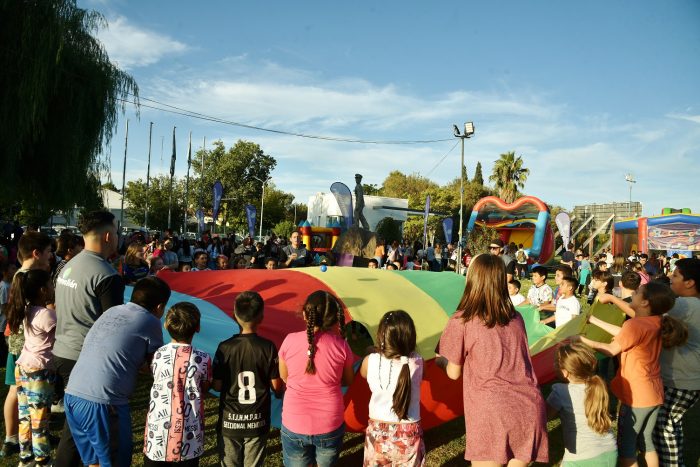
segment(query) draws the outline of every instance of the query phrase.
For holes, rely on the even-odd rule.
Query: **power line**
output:
[[[432,173],[446,158],[451,152],[455,149],[459,142],[459,140],[457,140],[457,141],[452,147],[435,165],[430,171],[426,173],[425,178],[429,177]]]
[[[169,113],[180,115],[223,124],[272,133],[303,138],[340,142],[363,144],[390,145],[398,145],[427,144],[449,141],[452,139],[420,140],[371,140],[355,139],[316,135],[292,132],[250,125],[211,116],[157,101],[153,99],[138,97],[140,103],[124,99],[118,99],[119,101]],[[158,105],[147,105],[140,101],[146,101]]]

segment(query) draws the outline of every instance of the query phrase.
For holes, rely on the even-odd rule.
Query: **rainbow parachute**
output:
[[[372,337],[376,334],[381,316],[388,310],[403,309],[411,315],[416,325],[419,351],[425,360],[424,380],[421,387],[421,419],[424,428],[434,427],[463,414],[461,382],[449,380],[443,372],[435,366],[435,350],[447,321],[454,312],[463,292],[465,277],[456,274],[415,271],[392,271],[339,267],[329,267],[325,273],[317,268],[275,270],[235,270],[180,273],[164,272],[158,275],[169,284],[173,292],[169,305],[182,301],[190,301],[197,305],[202,313],[201,330],[195,337],[193,345],[213,355],[219,343],[240,330],[232,317],[234,300],[238,293],[247,290],[256,290],[265,300],[264,321],[258,330],[259,334],[271,340],[279,347],[288,333],[306,330],[300,311],[307,296],[313,291],[324,290],[336,296],[344,306],[347,322],[355,321],[363,325]],[[595,339],[609,341],[611,337],[595,326],[585,324],[586,316],[581,316],[555,331],[539,322],[539,315],[532,307],[520,307],[519,311],[525,319],[532,359],[540,385],[555,379],[553,354],[559,344],[571,335],[583,333]],[[363,431],[367,424],[369,391],[366,381],[358,374],[353,384],[345,390],[345,420],[349,431]],[[625,318],[619,310],[609,305],[596,305],[591,310],[593,314],[611,323],[620,324]],[[273,399],[273,425],[280,426],[281,401]]]

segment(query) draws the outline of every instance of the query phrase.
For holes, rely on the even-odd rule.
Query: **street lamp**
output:
[[[625,177],[625,181],[629,183],[629,195],[628,212],[628,216],[632,217],[631,216],[631,212],[632,192],[632,187],[635,182],[636,184],[636,179],[635,181],[632,175],[632,174],[626,174]]]
[[[261,204],[260,221],[259,234],[260,240],[258,241],[262,241],[262,228],[264,208],[264,202],[265,186],[267,182],[272,178],[268,177],[264,180],[259,178],[255,176],[251,176],[255,179],[261,182],[262,184],[262,193]]]
[[[474,134],[475,128],[473,122],[464,122],[464,132],[462,133],[457,125],[453,125],[454,136],[461,139],[461,161],[459,170],[460,176],[460,188],[459,233],[457,253],[458,258],[455,267],[455,272],[459,273],[461,268],[462,258],[462,247],[463,225],[463,205],[464,183],[464,140],[469,138]]]

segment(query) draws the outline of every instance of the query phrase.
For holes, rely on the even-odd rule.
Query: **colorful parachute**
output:
[[[428,428],[439,425],[463,414],[461,382],[449,380],[434,364],[435,350],[448,319],[454,312],[463,292],[465,277],[456,274],[415,271],[391,271],[357,268],[329,267],[326,272],[313,268],[277,270],[236,270],[181,273],[164,272],[158,275],[168,283],[173,291],[170,304],[180,301],[193,301],[202,313],[201,332],[195,336],[193,345],[213,355],[219,342],[238,332],[239,328],[232,317],[234,298],[244,290],[256,290],[265,300],[264,320],[258,331],[260,335],[270,339],[279,347],[288,333],[306,330],[300,309],[307,296],[315,290],[324,290],[336,296],[345,308],[346,322],[353,320],[363,325],[374,339],[382,315],[389,310],[403,309],[411,315],[416,325],[418,337],[418,350],[426,362],[421,392],[421,415],[423,428]],[[553,352],[563,339],[579,332],[599,334],[593,338],[604,339],[603,331],[586,324],[583,316],[554,331],[539,323],[539,316],[534,309],[528,307],[519,309],[525,320],[533,362],[540,384],[554,380]],[[358,375],[353,384],[345,392],[345,419],[349,431],[363,431],[367,423],[369,391],[366,381]],[[618,310],[612,314],[605,304],[593,313],[608,321],[620,324],[623,318]],[[280,426],[281,401],[273,400],[273,425]],[[359,355],[363,349],[352,349]]]

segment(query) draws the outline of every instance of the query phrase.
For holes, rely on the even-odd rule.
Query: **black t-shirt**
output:
[[[516,263],[510,255],[505,254],[501,256],[504,262],[506,270],[506,274],[510,274],[515,277],[515,267]]]
[[[274,343],[255,334],[238,334],[220,343],[216,352],[213,364],[213,379],[222,381],[219,408],[219,419],[216,431],[230,438],[256,437],[266,433],[270,428],[271,398],[271,380],[279,378],[278,353]]]

